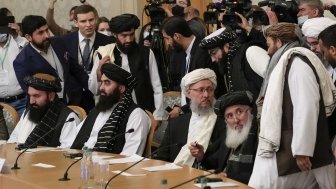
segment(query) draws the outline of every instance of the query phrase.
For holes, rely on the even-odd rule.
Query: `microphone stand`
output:
[[[30,148],[35,145],[42,139],[56,129],[57,127],[54,127],[56,128],[54,128],[47,132],[41,137],[37,140],[22,151],[17,157],[15,161],[15,163],[13,167],[11,168],[12,170],[19,169],[21,168],[19,167],[18,166],[18,160],[20,156]],[[69,122],[71,122],[75,120],[74,118],[69,118],[69,120],[65,122],[64,123],[63,125],[61,123],[59,126],[57,126],[60,127],[62,125],[62,126],[66,123]]]
[[[144,157],[130,166],[123,170],[118,173],[109,179],[105,186],[105,189],[107,189],[108,184],[115,178],[117,177],[128,170],[141,162],[147,158],[155,154],[161,150],[163,148],[167,148],[173,146],[180,146],[180,144],[175,144],[171,145],[165,146],[161,148],[159,148],[150,154]]]
[[[68,172],[70,168],[80,160],[84,157],[82,156],[81,158],[75,161],[71,164],[69,166],[66,170],[63,177],[57,180],[61,181],[67,181],[71,179],[69,178],[68,177]],[[134,132],[134,129],[132,128],[123,133],[121,133],[111,138],[107,141],[105,142],[107,143],[114,139],[124,135],[127,133],[131,133]],[[100,144],[97,148],[101,147],[101,146]],[[104,142],[103,144],[105,144]]]

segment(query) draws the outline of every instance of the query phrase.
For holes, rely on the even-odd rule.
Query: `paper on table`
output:
[[[148,171],[158,171],[169,170],[173,170],[183,168],[179,166],[174,164],[175,163],[170,163],[166,164],[157,166],[147,167],[141,168]]]
[[[32,148],[27,150],[26,152],[33,152],[48,151],[54,150],[57,148],[51,147],[42,147],[40,148]],[[24,150],[19,151],[21,152]]]
[[[40,163],[36,163],[38,164],[33,164],[33,166],[45,168],[52,168],[56,167],[56,166],[48,164]]]
[[[206,186],[210,186],[211,188],[222,187],[231,187],[238,186],[238,184],[230,182],[211,182],[206,184],[208,185]],[[201,184],[199,183],[197,184],[193,184],[196,186],[200,188],[201,188]]]
[[[132,177],[141,176],[146,176],[146,174],[133,174],[125,172],[124,172],[122,173],[121,174],[121,175],[126,176],[134,176]],[[118,174],[122,171],[119,170],[115,170],[117,171],[112,171],[113,173]]]
[[[93,162],[98,162],[105,159],[113,158],[115,156],[109,155],[93,155],[92,158]]]
[[[114,164],[129,163],[133,163],[141,160],[142,159],[144,158],[136,154],[133,155],[128,157],[123,158],[119,158],[110,160],[109,161],[110,164]],[[149,159],[146,159],[148,158],[144,159],[144,161]]]

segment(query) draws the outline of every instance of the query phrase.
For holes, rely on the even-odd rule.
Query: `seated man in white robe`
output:
[[[157,159],[172,162],[176,164],[190,166],[197,165],[195,159],[188,149],[189,145],[196,143],[203,146],[205,152],[210,145],[221,139],[223,134],[225,134],[225,123],[223,118],[216,115],[213,107],[215,99],[214,96],[214,91],[217,85],[215,72],[209,69],[197,69],[187,74],[182,78],[181,85],[182,92],[191,100],[190,106],[191,112],[189,113],[183,114],[174,119],[170,119],[161,144]],[[178,144],[183,144],[183,148]]]
[[[77,133],[76,125],[80,122],[78,116],[70,109],[58,98],[57,93],[62,90],[59,79],[51,75],[47,74],[37,73],[32,76],[28,76],[23,80],[28,87],[29,105],[20,119],[14,130],[10,136],[8,143],[18,143],[20,148],[43,146],[48,146],[55,147],[59,146],[63,148],[68,148],[72,145],[73,139]]]
[[[145,111],[137,106],[132,99],[132,91],[136,85],[136,81],[132,74],[114,64],[104,64],[101,68],[102,75],[101,77],[100,96],[98,104],[95,107],[88,115],[86,119],[78,126],[80,130],[71,148],[80,149],[84,147],[92,148],[97,151],[107,152],[126,155],[130,155],[135,154],[142,155],[144,151],[150,126],[150,120]],[[132,132],[127,132],[131,129],[135,130]]]

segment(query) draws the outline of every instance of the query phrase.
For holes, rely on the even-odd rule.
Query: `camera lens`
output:
[[[78,0],[82,3],[85,3],[87,1],[85,0]]]

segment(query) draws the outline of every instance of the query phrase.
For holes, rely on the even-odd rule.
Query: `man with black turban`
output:
[[[240,43],[237,35],[234,30],[229,27],[223,27],[204,38],[200,43],[200,47],[204,49],[208,49],[210,55],[213,62],[216,62],[219,67],[219,71],[221,75],[225,78],[225,83],[226,91],[231,91],[229,92],[238,91],[249,90],[255,98],[259,93],[263,79],[252,70],[246,59],[246,55],[245,53],[247,48],[252,45],[260,46],[259,42],[254,42]]]
[[[252,111],[253,102],[251,93],[247,91],[239,91],[235,92],[230,92],[222,96],[216,101],[215,108],[215,113],[220,117],[224,117],[227,126],[225,138],[221,141],[211,146],[211,148],[204,154],[203,146],[199,144],[191,145],[189,149],[191,153],[201,164],[205,169],[223,170],[227,177],[234,179],[247,184],[253,169],[254,161],[257,148],[258,136],[257,129],[257,125],[253,116]]]
[[[62,90],[60,80],[51,75],[42,73],[38,73],[31,76],[25,77],[24,81],[28,89],[29,105],[20,119],[14,130],[10,136],[8,143],[18,143],[20,148],[25,148],[42,138],[36,145],[43,146],[50,146],[55,147],[59,146],[63,148],[68,148],[72,145],[73,139],[77,134],[76,125],[80,123],[78,116],[59,99],[57,93]],[[44,136],[48,131],[48,135]]]
[[[135,30],[140,26],[140,20],[134,14],[122,14],[111,19],[110,24],[110,29],[116,39],[116,42],[108,45],[99,47],[95,56],[94,65],[89,80],[89,88],[94,94],[98,93],[100,79],[102,74],[101,69],[102,64],[112,63],[131,73],[136,79],[137,85],[132,92],[132,96],[135,103],[140,107],[153,113],[155,120],[162,120],[163,114],[163,96],[162,87],[159,75],[158,68],[154,54],[149,48],[145,47],[140,48],[140,47],[135,41]]]
[[[145,111],[138,107],[134,102],[132,98],[132,92],[137,82],[134,76],[117,65],[108,63],[101,66],[101,70],[102,74],[101,78],[100,95],[99,101],[95,108],[90,112],[85,120],[78,126],[80,130],[71,148],[80,149],[84,146],[100,151],[126,155],[131,155],[135,154],[142,155],[144,151],[150,126],[150,120]],[[125,132],[130,130],[134,128],[134,132],[126,133]],[[124,137],[115,137],[124,134]]]

